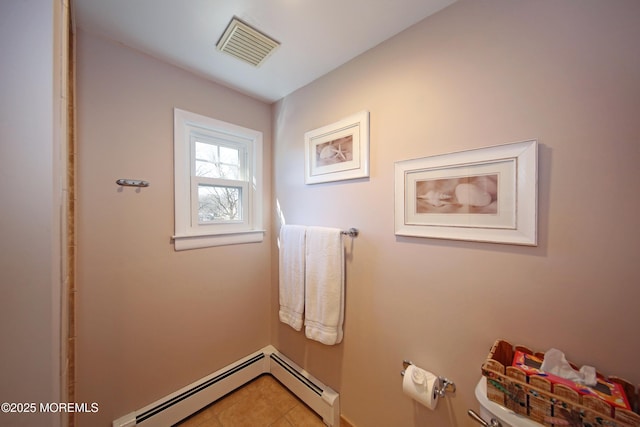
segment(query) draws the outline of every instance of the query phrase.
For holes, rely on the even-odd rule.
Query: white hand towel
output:
[[[280,305],[279,314],[280,321],[291,326],[294,330],[301,331],[303,322],[305,284],[305,241],[306,227],[295,225],[283,225],[280,230],[279,267],[279,301]]]
[[[344,253],[340,229],[317,227],[308,227],[306,237],[305,310],[305,335],[309,338],[327,345],[333,345],[341,342],[343,335],[344,299]]]

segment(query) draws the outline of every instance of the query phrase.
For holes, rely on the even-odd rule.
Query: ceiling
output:
[[[115,41],[266,102],[274,102],[309,83],[396,34],[449,5],[456,0],[73,0],[74,22],[77,28]],[[216,44],[234,15],[282,44],[257,68],[216,49]]]

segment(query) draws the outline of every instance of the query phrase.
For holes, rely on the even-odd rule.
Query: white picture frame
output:
[[[305,184],[313,184],[369,177],[369,111],[361,111],[332,124],[309,131],[305,133]]]
[[[395,235],[408,236],[537,246],[537,140],[526,141],[395,162]]]

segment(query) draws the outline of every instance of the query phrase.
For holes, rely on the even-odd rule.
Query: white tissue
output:
[[[438,388],[440,381],[437,376],[414,365],[409,365],[405,372],[403,380],[403,392],[407,395],[421,404],[432,410],[436,407],[439,396],[437,388]]]
[[[595,368],[590,366],[582,366],[579,371],[574,370],[568,362],[563,352],[557,349],[553,348],[546,352],[540,369],[545,372],[588,386],[594,386],[597,384]]]

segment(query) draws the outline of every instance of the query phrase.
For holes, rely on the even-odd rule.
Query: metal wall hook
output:
[[[150,185],[149,182],[143,180],[131,179],[118,179],[115,183],[122,186],[143,187],[147,187]]]

